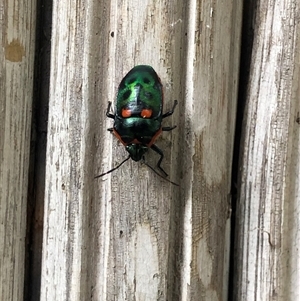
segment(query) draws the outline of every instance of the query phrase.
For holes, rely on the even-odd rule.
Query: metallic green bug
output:
[[[154,143],[162,131],[172,131],[177,126],[167,127],[162,127],[162,120],[166,117],[172,115],[177,104],[177,100],[174,101],[173,108],[169,111],[163,114],[163,94],[161,81],[154,69],[150,66],[146,65],[138,65],[131,69],[122,80],[118,88],[116,105],[114,114],[110,113],[111,107],[111,102],[108,103],[106,114],[107,117],[114,119],[114,123],[113,128],[107,129],[113,132],[116,137],[122,142],[130,156],[116,167],[109,171],[98,176],[100,177],[113,171],[119,167],[130,158],[135,161],[144,160],[144,155],[150,148],[160,155],[157,166],[162,173],[167,177],[167,174],[160,165],[164,157],[162,150],[157,147]],[[148,166],[155,171],[153,168],[144,162]]]

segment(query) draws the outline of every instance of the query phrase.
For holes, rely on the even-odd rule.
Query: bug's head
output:
[[[135,161],[140,161],[145,153],[148,151],[148,147],[142,144],[128,144],[126,147],[126,149],[130,155],[131,159]]]

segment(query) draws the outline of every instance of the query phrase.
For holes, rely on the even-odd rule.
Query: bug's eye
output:
[[[152,115],[152,110],[150,109],[143,109],[141,112],[141,117],[144,118],[150,118]]]
[[[121,113],[123,118],[127,118],[131,116],[131,112],[132,113],[130,109],[124,109],[123,107],[122,112],[123,113]]]

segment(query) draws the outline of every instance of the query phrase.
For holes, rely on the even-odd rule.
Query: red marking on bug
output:
[[[143,109],[141,112],[142,119],[143,118],[150,118],[152,115],[152,110],[150,109]]]
[[[152,138],[149,144],[147,144],[147,148],[148,146],[150,148],[154,143],[159,136],[162,132],[162,127],[161,127]]]
[[[123,113],[121,113],[123,118],[127,118],[131,116],[131,110],[129,109],[124,109],[123,107],[122,112]]]
[[[135,138],[134,140],[133,140],[129,142],[124,142],[122,138],[119,134],[114,128],[113,131],[114,134],[121,143],[125,146],[127,146],[129,144],[140,144],[142,143]]]
[[[113,129],[113,132],[115,136],[116,136],[119,141],[121,141],[121,143],[125,146],[128,144],[124,142],[121,137],[115,129]]]
[[[141,142],[136,139],[134,139],[134,140],[130,142],[133,144],[141,144]]]

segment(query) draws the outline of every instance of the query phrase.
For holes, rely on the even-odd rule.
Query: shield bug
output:
[[[150,148],[156,152],[160,157],[157,163],[158,168],[165,176],[169,176],[160,165],[164,157],[163,151],[154,144],[156,140],[162,131],[172,131],[177,126],[167,127],[162,127],[162,120],[168,116],[172,115],[177,104],[177,100],[175,100],[172,109],[163,114],[163,95],[162,84],[156,72],[151,66],[145,65],[138,65],[131,69],[122,80],[118,88],[115,110],[114,113],[111,113],[111,102],[108,102],[106,117],[114,119],[114,123],[113,128],[109,128],[125,147],[129,156],[116,167],[107,172],[100,174],[96,178],[101,177],[117,169],[130,158],[135,161],[141,160],[157,174],[163,177],[144,161],[144,155]],[[179,184],[166,180],[177,186]]]

